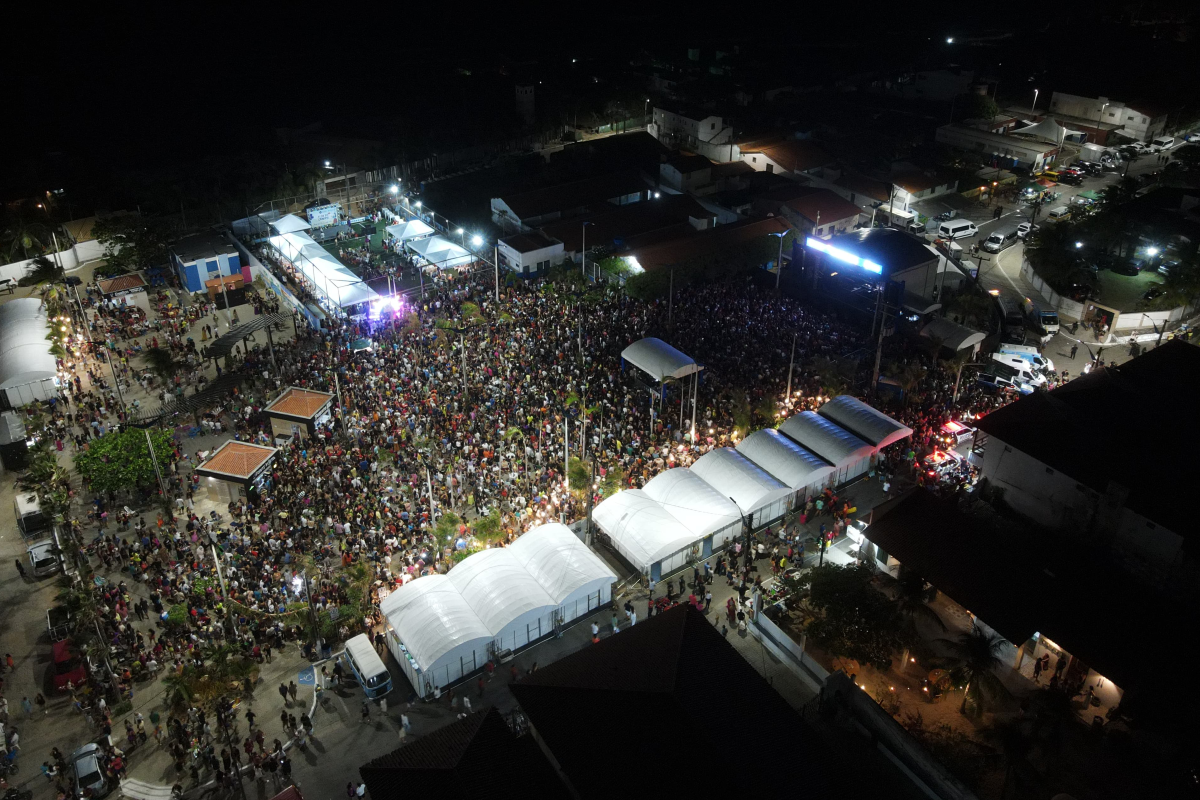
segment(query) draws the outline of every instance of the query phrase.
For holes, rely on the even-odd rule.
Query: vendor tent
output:
[[[413,219],[387,226],[386,230],[389,235],[403,242],[427,236],[433,233],[435,229],[423,221],[418,219]]]
[[[610,568],[568,528],[560,523],[550,523],[531,529],[505,549],[538,582],[558,608],[558,622],[563,625],[610,602],[612,585],[617,578]]]
[[[661,473],[649,481],[643,488],[644,492],[659,503],[675,518],[699,538],[715,534],[708,551],[722,547],[742,528],[742,518],[738,507],[726,496],[717,491],[695,472],[685,468],[673,468]]]
[[[622,359],[645,372],[657,382],[670,378],[679,379],[698,371],[703,368],[693,359],[660,339],[649,337],[635,342],[624,349],[621,354]]]
[[[427,238],[408,241],[406,247],[432,265],[442,268],[449,268],[468,264],[475,260],[474,256],[464,248],[439,236],[432,236]]]
[[[381,610],[388,623],[388,646],[393,655],[404,670],[415,691],[422,697],[481,668],[488,660],[492,635],[446,575],[428,575],[401,586],[382,601]]]
[[[724,496],[731,497],[743,514],[751,518],[752,527],[758,527],[783,516],[789,510],[790,498],[794,496],[794,491],[732,448],[717,448],[702,456],[691,466],[691,470]]]
[[[641,490],[631,489],[619,492],[601,502],[593,511],[593,518],[598,527],[609,537],[614,547],[639,571],[657,580],[663,575],[683,567],[692,555],[700,555],[700,538],[667,511],[663,506]]]
[[[830,420],[811,411],[805,411],[788,419],[778,429],[800,445],[813,452],[833,465],[836,471],[834,479],[835,485],[840,485],[866,472],[869,465],[869,459],[875,449],[870,443],[864,441]]]
[[[283,235],[310,229],[311,225],[303,219],[294,215],[288,214],[270,223],[270,225],[278,235]]]
[[[350,307],[366,301],[379,299],[379,295],[360,278],[343,265],[323,247],[316,243],[307,233],[293,232],[269,238],[271,245],[311,282],[314,287],[340,308]]]
[[[841,395],[825,403],[819,410],[819,414],[874,446],[876,452],[893,443],[912,435],[913,430],[854,397],[847,395]]]
[[[504,548],[494,548],[475,553],[451,569],[448,577],[491,634],[498,649],[515,650],[553,632],[555,603],[533,576]]]
[[[833,466],[816,455],[775,430],[769,428],[754,432],[736,445],[737,451],[796,492],[798,500],[805,500],[809,494],[815,493],[834,471]]]
[[[57,361],[49,352],[50,345],[47,340],[49,329],[46,312],[40,301],[35,298],[17,298],[0,306],[0,389],[6,392],[10,406],[15,408],[37,401],[44,401],[57,396]]]
[[[920,335],[939,341],[943,347],[953,351],[975,348],[986,338],[985,334],[958,324],[944,317],[935,317],[921,330]]]

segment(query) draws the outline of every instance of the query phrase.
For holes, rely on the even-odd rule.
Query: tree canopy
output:
[[[887,670],[894,653],[908,644],[904,632],[906,628],[894,602],[872,586],[873,571],[866,565],[840,565],[826,564],[790,581],[789,590],[802,596],[815,614],[806,630],[810,639],[831,653],[847,657]]]
[[[75,465],[81,476],[89,482],[93,491],[102,492],[124,490],[148,489],[156,486],[157,479],[144,431],[136,428],[128,428],[117,433],[110,433],[89,442],[87,450],[77,453],[74,459]],[[149,430],[160,470],[167,469],[174,457],[174,446],[171,434],[164,430]]]
[[[165,224],[157,218],[128,214],[98,218],[93,228],[93,233],[99,243],[104,246],[105,271],[110,274],[128,272],[163,263],[167,259],[168,231]]]

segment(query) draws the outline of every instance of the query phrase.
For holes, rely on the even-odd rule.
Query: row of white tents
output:
[[[778,429],[764,429],[750,434],[734,448],[718,448],[702,456],[689,468],[675,468],[659,474],[642,488],[622,491],[598,504],[592,514],[596,525],[609,537],[615,547],[636,569],[656,580],[681,568],[691,560],[706,558],[743,531],[744,520],[756,529],[781,517],[828,486],[840,486],[868,472],[872,458],[884,447],[912,435],[914,431],[855,398],[844,394],[824,404],[818,412],[804,411],[786,420]]]
[[[403,585],[382,600],[381,610],[387,620],[387,645],[418,694],[423,697],[482,668],[490,659],[495,663],[504,651],[515,651],[553,633],[556,629],[609,603],[616,574],[565,526],[552,522],[529,531],[507,547],[483,550],[466,558],[444,575],[423,576]]]
[[[294,215],[286,215],[269,224],[276,235],[269,237],[270,244],[310,281],[313,286],[338,308],[348,308],[364,302],[381,299],[379,295],[361,278],[346,267],[305,232],[310,226],[306,221]]]
[[[424,221],[416,218],[406,220],[396,217],[401,220],[385,228],[388,234],[405,245],[406,249],[423,259],[427,264],[443,269],[466,265],[475,260],[475,256],[464,247],[435,234],[435,229]]]

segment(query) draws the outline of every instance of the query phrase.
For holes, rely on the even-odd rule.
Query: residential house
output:
[[[507,269],[525,277],[534,277],[544,274],[550,267],[559,265],[564,258],[564,246],[562,242],[547,236],[538,230],[502,238],[496,243],[500,264]]]
[[[770,235],[785,234],[790,226],[781,216],[757,220],[744,220],[701,231],[687,231],[666,240],[634,241],[622,255],[635,267],[648,272],[667,268],[734,247],[741,247]]]
[[[1050,106],[1051,115],[1059,114],[1099,123],[1118,125],[1117,133],[1138,141],[1147,142],[1163,134],[1166,129],[1168,113],[1153,103],[1115,101],[1103,96],[1093,98],[1058,92],[1054,92],[1051,97]]]
[[[690,147],[700,143],[720,144],[732,141],[732,128],[726,124],[721,116],[702,109],[683,107],[676,109],[665,108],[655,105],[652,120],[648,128],[649,132],[667,147]]]
[[[779,205],[779,214],[805,235],[813,235],[824,238],[851,230],[857,225],[862,215],[862,209],[828,189],[812,189],[801,196],[789,200]]]
[[[827,152],[816,144],[806,140],[785,140],[769,141],[763,144],[747,143],[739,146],[741,160],[757,170],[793,178],[808,174],[819,174],[822,169],[833,165],[835,159]]]
[[[910,164],[899,164],[894,167],[891,178],[894,188],[892,204],[893,208],[901,208],[908,211],[914,203],[947,194],[957,189],[957,179],[950,173],[934,169],[920,169]]]
[[[712,175],[712,162],[701,155],[679,155],[661,164],[659,170],[659,180],[662,185],[676,191],[686,193],[707,193],[717,190]]]

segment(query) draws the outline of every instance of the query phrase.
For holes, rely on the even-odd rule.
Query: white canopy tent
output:
[[[834,422],[811,411],[804,411],[788,419],[778,429],[797,443],[816,454],[833,465],[836,471],[835,484],[839,485],[860,475],[867,471],[870,457],[875,450],[872,445],[860,439]]]
[[[434,228],[423,221],[418,219],[413,219],[387,226],[386,230],[388,234],[403,242],[427,236],[434,233]]]
[[[340,308],[350,307],[366,301],[379,299],[379,295],[364,281],[348,269],[303,231],[271,236],[269,240],[273,247],[291,262],[319,291]]]
[[[560,523],[549,523],[532,529],[505,549],[538,582],[558,608],[559,624],[565,624],[610,602],[612,585],[618,579],[611,569],[568,528]]]
[[[1060,145],[1068,136],[1082,136],[1083,132],[1071,130],[1060,125],[1050,116],[1038,122],[1012,131],[1012,133],[1031,136]]]
[[[693,359],[660,339],[649,337],[635,342],[624,349],[621,354],[622,359],[650,375],[657,383],[669,378],[679,379],[699,371],[703,368]]]
[[[57,396],[57,361],[49,352],[49,344],[46,339],[49,330],[48,317],[39,300],[35,298],[19,298],[0,305],[0,388],[7,393],[10,406],[15,408],[37,401],[44,401]]]
[[[289,214],[269,223],[278,235],[283,235],[311,229],[311,225],[305,220],[294,215]]]
[[[815,454],[773,429],[768,428],[753,432],[735,446],[737,451],[796,492],[798,500],[805,500],[810,493],[820,488],[834,471],[834,467]]]
[[[491,634],[498,649],[516,650],[553,631],[556,604],[532,575],[504,548],[494,548],[475,553],[451,569],[448,577]]]
[[[432,265],[442,268],[449,268],[468,264],[475,260],[474,256],[467,250],[461,246],[439,236],[432,236],[427,238],[412,240],[405,244],[408,249],[420,256]]]
[[[382,601],[381,610],[388,623],[388,646],[418,695],[426,696],[435,688],[443,687],[483,667],[489,657],[488,648],[494,638],[446,575],[428,575],[403,585]]]
[[[876,452],[893,443],[912,435],[913,430],[854,397],[847,395],[841,395],[824,404],[819,410],[819,414],[874,446]]]
[[[616,549],[638,570],[656,579],[685,565],[694,547],[699,555],[701,538],[691,531],[672,515],[659,503],[641,490],[629,489],[618,493],[602,501],[593,511],[593,519],[602,532],[608,535]]]
[[[739,509],[730,499],[716,490],[697,474],[687,468],[672,468],[651,479],[641,490],[656,501],[698,538],[704,538],[714,533],[711,549],[718,549],[741,531],[742,519]]]
[[[743,513],[751,518],[752,527],[757,527],[782,516],[789,510],[790,500],[794,495],[794,491],[732,448],[717,448],[702,456],[691,466],[691,470],[723,495],[732,499]]]

